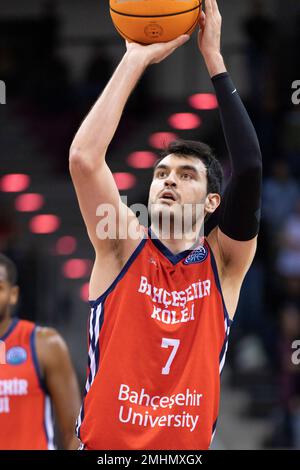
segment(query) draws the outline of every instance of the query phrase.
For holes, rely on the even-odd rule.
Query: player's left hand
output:
[[[222,19],[216,0],[205,0],[205,13],[202,11],[199,22],[200,30],[198,34],[198,45],[201,52],[204,58],[216,53],[220,54],[221,33],[221,29]]]

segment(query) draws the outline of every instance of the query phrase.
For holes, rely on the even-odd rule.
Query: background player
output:
[[[187,250],[187,233],[179,240],[171,233],[169,239],[161,241],[160,225],[152,225],[149,235],[157,234],[158,240],[145,239],[145,234],[134,213],[120,202],[119,194],[105,157],[128,97],[147,66],[161,61],[188,39],[181,37],[169,43],[144,46],[127,42],[127,51],[107,86],[77,132],[70,149],[70,169],[82,213],[96,256],[90,284],[91,313],[90,322],[89,365],[85,399],[78,421],[78,434],[87,449],[106,448],[207,449],[216,426],[219,402],[219,374],[224,364],[230,324],[235,312],[243,279],[255,255],[259,225],[262,167],[260,150],[255,131],[237,92],[228,74],[220,51],[221,17],[215,0],[206,0],[206,13],[201,16],[198,44],[216,91],[225,137],[232,163],[232,175],[221,201],[222,172],[209,147],[204,144],[186,141],[176,142],[167,149],[167,154],[155,169],[149,196],[149,207],[160,214],[172,214],[175,220],[179,204],[204,205],[204,217],[212,213],[220,206],[218,226],[202,241],[196,233]],[[97,206],[107,202],[117,209],[117,238],[100,239],[97,235]],[[129,227],[135,227],[136,238],[129,235]],[[161,405],[153,405],[153,395]],[[127,232],[125,240],[119,235]],[[173,346],[172,354],[166,350]],[[194,219],[194,225],[202,221]],[[164,357],[161,348],[166,348]]]
[[[37,327],[34,323],[12,317],[13,307],[18,303],[19,289],[17,285],[17,272],[14,263],[4,255],[0,253],[0,341],[4,342],[6,354],[6,364],[0,364],[0,450],[39,450],[54,449],[54,435],[52,413],[52,403],[58,420],[62,443],[65,449],[78,449],[78,441],[74,434],[74,426],[80,403],[80,397],[77,381],[66,344],[61,336],[54,329]]]

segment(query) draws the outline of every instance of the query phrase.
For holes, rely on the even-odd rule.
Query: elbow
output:
[[[81,150],[83,149],[71,145],[69,152],[69,169],[71,174],[74,173],[90,174],[96,170],[104,163],[105,159],[105,151],[98,152],[86,150]]]
[[[84,151],[79,147],[72,144],[69,150],[69,161],[70,165],[74,166],[80,164],[82,164],[85,159],[85,156],[83,156],[87,153]]]
[[[95,163],[93,159],[89,158],[88,154],[77,149],[71,147],[69,153],[69,170],[71,174],[82,173],[80,174],[86,175],[84,174],[89,174],[95,170]]]
[[[69,169],[71,174],[76,173],[83,170],[86,166],[86,163],[82,154],[82,153],[74,149],[70,149],[69,156]]]
[[[73,165],[77,163],[78,164],[81,159],[82,161],[82,152],[76,148],[71,147],[69,150],[69,162],[70,166],[71,164]]]

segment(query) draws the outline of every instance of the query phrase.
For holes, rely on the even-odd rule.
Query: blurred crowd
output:
[[[285,447],[300,448],[300,365],[292,363],[293,342],[300,339],[300,108],[292,103],[292,82],[297,79],[296,72],[299,68],[299,57],[293,49],[300,39],[299,10],[294,20],[294,28],[287,31],[265,14],[262,1],[253,1],[251,14],[242,23],[246,39],[245,53],[248,75],[251,83],[249,96],[244,98],[258,134],[263,156],[264,174],[261,229],[255,262],[246,277],[232,334],[232,348],[229,356],[233,369],[233,383],[243,387],[249,394],[249,408],[244,412],[249,416],[269,419],[269,434],[262,443],[263,447]]]

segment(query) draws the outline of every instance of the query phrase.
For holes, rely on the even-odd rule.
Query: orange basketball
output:
[[[115,27],[121,36],[130,41],[137,42],[141,44],[149,44],[157,42],[166,42],[174,39],[183,34],[191,34],[197,25],[201,10],[202,0],[110,0],[110,14]]]

